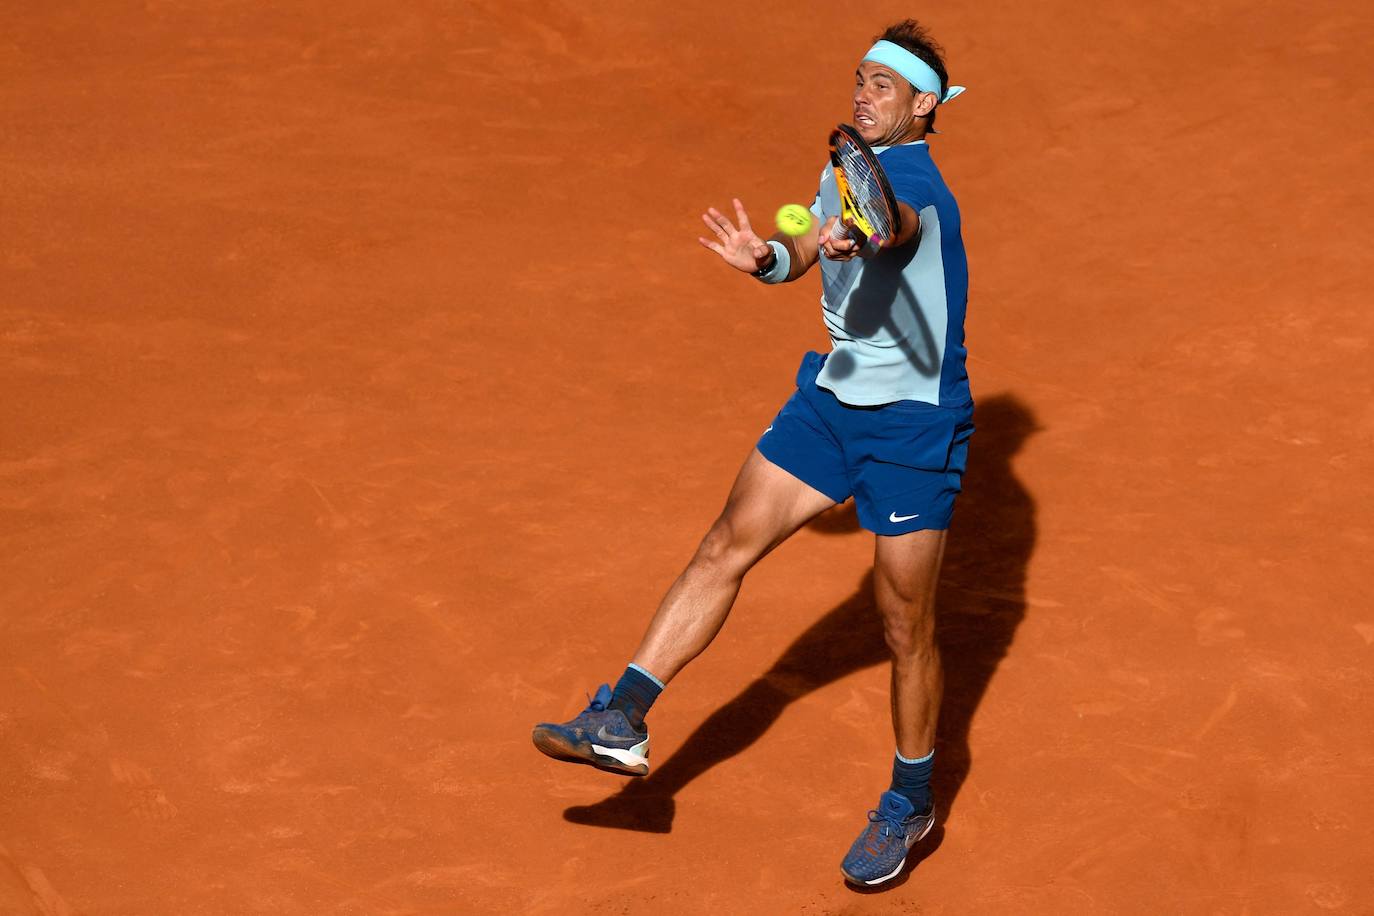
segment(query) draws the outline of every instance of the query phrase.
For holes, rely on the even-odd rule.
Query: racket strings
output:
[[[854,143],[842,142],[836,146],[836,152],[849,187],[855,206],[873,226],[875,232],[885,238],[894,236],[892,223],[882,186],[868,159]]]

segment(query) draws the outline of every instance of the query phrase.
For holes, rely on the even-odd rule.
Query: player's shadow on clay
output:
[[[975,712],[1026,611],[1025,579],[1036,536],[1034,501],[1013,473],[1012,460],[1037,426],[1031,411],[1013,395],[1000,395],[978,403],[968,466],[947,546],[937,599],[937,636],[945,669],[945,694],[941,710],[933,786],[941,813],[936,825],[944,822],[970,769],[969,728]],[[564,818],[576,824],[662,833],[672,830],[676,793],[709,769],[745,750],[760,738],[795,700],[861,669],[885,663],[889,658],[868,574],[853,595],[827,613],[796,639],[766,672],[708,717],[667,761],[600,803],[566,808]],[[822,515],[810,527],[823,533],[844,534],[860,530],[849,505]],[[938,848],[944,833],[940,826],[911,852],[909,868]],[[886,717],[872,722],[875,729],[889,728]]]

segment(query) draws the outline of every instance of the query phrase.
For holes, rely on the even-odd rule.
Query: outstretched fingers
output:
[[[702,237],[698,237],[698,241],[701,245],[710,250],[723,257],[726,255],[722,245]]]
[[[752,229],[749,219],[741,201],[737,197],[732,200],[741,233],[752,233]]]
[[[712,235],[697,238],[700,244],[715,253],[736,269],[747,272],[756,271],[760,264],[766,263],[771,251],[767,242],[759,238],[752,228],[747,212],[739,198],[732,200],[737,223],[712,206],[700,217]]]
[[[754,232],[751,225],[746,211],[742,203],[737,197],[732,200],[740,228],[740,234],[750,239],[750,252],[756,260],[761,261],[767,257],[770,249],[768,243]]]
[[[706,213],[701,215],[702,221],[713,234],[723,243],[729,240],[729,235],[726,229],[727,221],[722,225],[722,218],[718,219],[719,215],[713,208]]]
[[[725,240],[737,233],[736,228],[726,216],[714,207],[710,207],[703,218],[707,221],[708,225],[712,225],[718,236]]]

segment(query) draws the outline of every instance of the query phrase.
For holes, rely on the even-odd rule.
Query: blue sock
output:
[[[891,789],[905,796],[914,806],[916,813],[922,814],[931,806],[932,796],[929,784],[933,767],[934,749],[924,757],[916,759],[903,758],[899,752],[895,756]]]
[[[631,663],[616,684],[608,708],[621,710],[635,729],[641,732],[645,730],[644,717],[663,689],[665,685],[641,666]]]

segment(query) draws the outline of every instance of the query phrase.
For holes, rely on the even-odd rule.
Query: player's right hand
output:
[[[820,226],[816,240],[820,254],[830,260],[839,261],[848,261],[858,255],[860,246],[853,239],[846,237],[838,239],[832,238],[832,232],[839,218],[833,215]],[[846,227],[852,228],[854,222],[846,221]]]
[[[732,199],[739,228],[713,206],[702,216],[702,220],[714,235],[716,240],[699,237],[699,243],[717,254],[730,266],[747,273],[753,273],[770,259],[770,246],[753,231],[746,212],[740,200]]]

